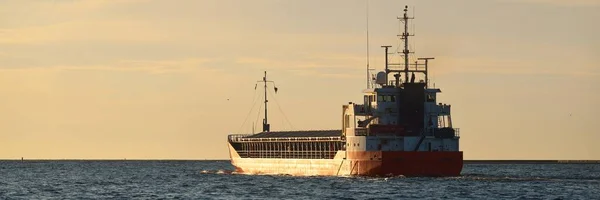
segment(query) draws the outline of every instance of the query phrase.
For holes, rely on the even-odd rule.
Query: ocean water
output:
[[[0,161],[0,199],[600,199],[600,164],[465,164],[462,175],[457,177],[433,178],[392,177],[386,178],[344,177],[303,177],[260,175],[246,175],[232,173],[233,168],[228,161],[23,161]]]

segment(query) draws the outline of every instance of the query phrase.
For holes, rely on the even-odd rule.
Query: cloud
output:
[[[148,0],[120,0],[116,1],[100,0],[75,0],[77,1],[69,0],[53,0],[55,1],[46,2],[44,1],[40,2],[36,2],[39,3],[52,4],[52,6],[57,6],[63,9],[68,10],[77,10],[84,9],[88,10],[118,5],[137,3],[148,2]]]
[[[600,1],[596,0],[509,0],[507,1],[518,2],[524,2],[544,4],[559,6],[600,6]]]
[[[43,66],[37,66],[13,68],[0,68],[0,70],[9,71],[66,71],[105,71],[128,72],[142,72],[154,74],[169,73],[177,73],[188,72],[198,70],[217,70],[210,63],[216,62],[220,59],[212,58],[185,58],[187,59],[173,60],[124,60],[111,64],[101,64],[79,65],[67,65]]]
[[[461,57],[441,56],[436,58],[435,63],[432,63],[431,71],[435,74],[450,74],[457,73],[462,74],[467,73],[490,74],[523,75],[542,75],[563,76],[586,77],[600,77],[600,71],[594,70],[597,69],[591,62],[574,60],[568,64],[554,63],[549,63],[545,60],[527,60],[505,59],[494,57]]]
[[[235,59],[235,63],[261,69],[273,69],[290,71],[300,75],[313,76],[321,76],[339,78],[357,78],[364,68],[366,60],[364,56],[355,55],[350,53],[346,54],[317,54],[306,54],[302,55],[298,54],[275,57],[239,57]]]
[[[104,42],[135,43],[145,43],[157,41],[165,38],[165,35],[159,34],[147,23],[142,21],[126,20],[116,20],[112,21],[106,20],[100,20],[96,21],[71,21],[48,25],[21,28],[5,29],[0,29],[0,44],[24,44],[35,45],[53,43],[62,43],[75,41],[78,42]]]
[[[9,0],[2,2],[7,6],[4,6],[5,11],[11,11],[9,10],[19,11],[28,10],[33,12],[42,13],[46,13],[50,12],[54,13],[58,13],[66,15],[75,14],[73,13],[84,14],[98,9],[120,6],[138,3],[147,2],[147,0],[120,0],[116,1],[104,0],[59,0],[37,1],[33,1]]]
[[[538,41],[527,38],[496,37],[487,35],[466,35],[445,37],[438,35],[428,35],[426,40],[417,41],[417,56],[430,55],[436,59],[430,62],[432,73],[474,73],[497,74],[532,75],[570,76],[579,77],[598,77],[600,72],[600,59],[594,54],[597,48],[587,46],[594,41],[583,44],[569,39],[563,40],[563,44],[558,44],[554,42]]]

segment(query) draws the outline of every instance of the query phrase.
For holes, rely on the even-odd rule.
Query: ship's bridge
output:
[[[359,120],[358,126],[366,128],[371,124],[384,125],[399,125],[405,127],[411,127],[412,131],[420,132],[424,129],[451,127],[450,110],[450,105],[437,103],[437,93],[441,93],[440,88],[427,88],[425,83],[420,82],[416,83],[404,83],[397,86],[385,86],[378,88],[367,89],[363,91],[363,104],[352,104],[354,108],[354,115],[358,117],[364,117],[364,120]],[[426,129],[425,132],[430,132]]]
[[[354,109],[356,117],[357,116],[369,116],[373,115],[373,111],[377,108],[377,94],[375,90],[376,89],[371,88],[370,89],[366,89],[363,91],[364,95],[364,99],[363,104],[354,104]]]

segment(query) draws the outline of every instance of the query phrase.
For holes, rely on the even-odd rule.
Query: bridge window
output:
[[[393,95],[379,95],[378,97],[378,101],[381,102],[395,102],[396,100],[395,96]]]
[[[385,102],[393,102],[392,98],[394,97],[390,95],[386,95],[384,98],[385,98]]]
[[[433,94],[427,94],[426,99],[427,102],[435,102],[435,99]]]

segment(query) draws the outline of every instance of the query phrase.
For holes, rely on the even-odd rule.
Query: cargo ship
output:
[[[441,90],[430,86],[428,76],[428,64],[432,57],[412,59],[415,63],[409,63],[409,57],[413,52],[408,49],[408,38],[415,35],[408,33],[408,21],[414,17],[408,17],[408,6],[404,10],[404,15],[398,19],[404,27],[403,32],[397,36],[403,43],[403,49],[397,52],[400,62],[389,63],[389,46],[382,46],[385,50],[385,70],[371,76],[367,63],[367,87],[363,92],[363,101],[358,103],[350,102],[342,106],[341,129],[323,130],[272,131],[267,117],[267,82],[266,71],[262,81],[265,90],[264,105],[264,117],[262,121],[262,132],[251,134],[229,134],[227,140],[231,161],[237,173],[252,174],[271,174],[304,176],[459,176],[463,166],[463,152],[459,150],[459,129],[453,127],[450,112],[451,105],[438,103],[437,97]],[[418,76],[421,80],[415,81]]]

